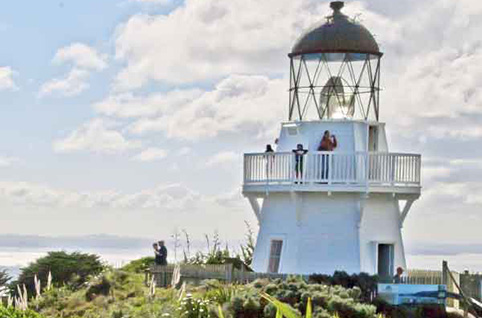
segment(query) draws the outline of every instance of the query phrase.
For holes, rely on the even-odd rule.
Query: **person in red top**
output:
[[[330,135],[330,133],[327,129],[324,133],[323,137],[318,148],[318,151],[333,151],[337,146],[337,140],[335,135]]]
[[[323,136],[319,146],[317,150],[320,151],[333,151],[337,146],[337,140],[335,135],[330,135],[330,131],[326,130]],[[326,180],[329,178],[329,155],[327,154],[322,154],[322,162],[321,179]]]

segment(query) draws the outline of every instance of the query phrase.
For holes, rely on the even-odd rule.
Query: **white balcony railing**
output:
[[[421,156],[417,154],[388,153],[376,152],[341,153],[335,152],[310,152],[302,156],[302,164],[297,163],[294,153],[253,153],[244,155],[244,185],[276,184],[280,185],[287,184],[334,184],[396,186],[420,186]]]

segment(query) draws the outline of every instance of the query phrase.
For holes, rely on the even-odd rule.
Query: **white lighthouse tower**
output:
[[[406,264],[401,229],[412,204],[420,195],[420,155],[389,152],[384,123],[379,121],[380,106],[379,102],[380,62],[382,54],[372,34],[364,27],[342,13],[343,2],[338,1],[330,3],[334,13],[322,24],[306,32],[297,40],[290,54],[290,93],[288,122],[282,123],[276,151],[268,153],[250,153],[244,155],[244,176],[243,193],[249,200],[259,222],[259,232],[254,255],[253,268],[260,272],[299,273],[322,273],[331,274],[336,270],[343,270],[349,273],[367,272],[385,277],[392,276],[398,266],[405,268]],[[337,147],[329,151],[319,151],[319,145],[326,130],[337,137]],[[296,155],[293,151],[299,143],[308,151],[303,155]]]

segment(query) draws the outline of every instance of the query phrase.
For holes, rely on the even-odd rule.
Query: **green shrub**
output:
[[[13,307],[6,308],[0,304],[0,318],[44,318],[41,315],[31,310],[22,311],[11,308]]]
[[[357,286],[360,290],[360,295],[358,296],[362,301],[369,302],[373,294],[376,290],[378,282],[378,276],[372,276],[366,273],[364,273],[349,275],[343,271],[335,271],[332,276],[323,274],[314,274],[310,275],[308,281],[312,284],[320,284],[334,286],[338,285],[348,289],[351,289]]]
[[[139,259],[130,262],[124,266],[122,268],[123,271],[135,273],[144,273],[150,266],[154,264],[154,257],[144,257]]]
[[[101,272],[105,268],[101,262],[99,256],[92,254],[86,254],[77,252],[71,253],[61,251],[59,252],[49,252],[47,256],[42,257],[31,263],[26,267],[21,269],[21,272],[16,282],[12,283],[15,285],[21,285],[25,284],[30,295],[34,294],[34,277],[36,274],[45,287],[49,271],[52,273],[52,282],[54,286],[70,285],[76,288],[85,282],[89,275],[95,275]]]

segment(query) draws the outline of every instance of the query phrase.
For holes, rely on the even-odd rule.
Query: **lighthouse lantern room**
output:
[[[296,42],[289,54],[290,62],[289,117],[287,122],[282,123],[276,152],[244,154],[244,176],[243,193],[248,199],[259,222],[259,230],[252,267],[260,272],[310,274],[315,273],[332,274],[336,269],[354,273],[365,272],[386,277],[392,276],[398,266],[406,268],[406,263],[401,231],[405,219],[413,203],[420,195],[420,155],[389,152],[384,123],[379,122],[380,108],[379,92],[381,51],[372,34],[362,25],[342,13],[343,1],[331,2],[333,14],[322,24],[304,33]]]

